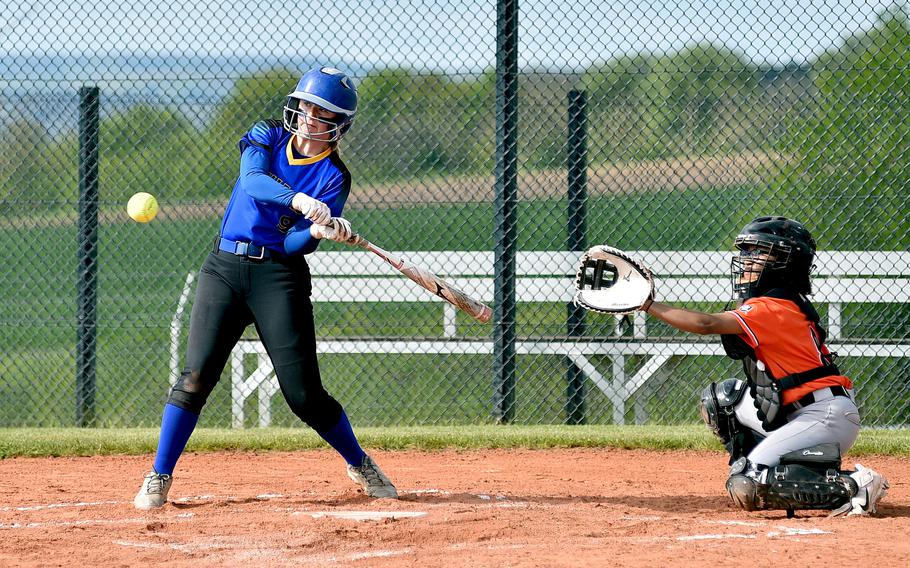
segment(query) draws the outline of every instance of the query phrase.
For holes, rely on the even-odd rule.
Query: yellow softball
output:
[[[159,208],[156,198],[151,194],[144,192],[138,192],[129,199],[127,206],[127,213],[132,219],[138,222],[145,223],[151,221],[157,215]]]

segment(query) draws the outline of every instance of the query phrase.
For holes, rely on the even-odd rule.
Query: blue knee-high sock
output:
[[[336,425],[325,431],[317,433],[338,452],[345,460],[349,464],[358,468],[362,463],[363,459],[366,455],[360,446],[354,434],[346,413],[342,410],[340,418]]]
[[[164,409],[158,446],[153,469],[158,473],[171,475],[182,452],[197,423],[199,415],[171,404],[166,404]]]

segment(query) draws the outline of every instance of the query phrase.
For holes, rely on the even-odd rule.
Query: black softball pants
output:
[[[273,364],[282,393],[294,414],[317,431],[325,431],[336,425],[342,414],[341,405],[326,392],[321,382],[317,358],[311,294],[311,281],[309,269],[303,257],[257,260],[221,251],[209,253],[200,271],[195,301],[192,309],[185,367],[170,393],[169,403],[198,414],[218,381],[233,348],[248,325],[254,324]]]

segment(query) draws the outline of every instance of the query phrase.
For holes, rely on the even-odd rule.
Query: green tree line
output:
[[[862,241],[877,249],[910,245],[906,222],[897,214],[908,200],[910,79],[910,26],[903,4],[884,10],[876,24],[802,66],[775,67],[755,64],[734,51],[714,44],[699,44],[664,54],[639,53],[617,57],[578,74],[522,73],[519,84],[520,167],[529,171],[563,167],[565,159],[566,94],[575,87],[588,92],[589,156],[593,164],[714,156],[755,151],[783,158],[756,191],[765,192],[770,201],[795,204],[782,214],[831,220],[829,247]],[[361,104],[354,126],[341,150],[359,185],[463,175],[491,175],[495,144],[495,75],[492,71],[469,77],[388,69],[370,73],[358,82]],[[171,201],[223,200],[230,190],[237,170],[237,140],[256,120],[279,117],[284,98],[298,79],[298,70],[275,69],[238,79],[226,99],[211,101],[215,113],[201,126],[191,121],[172,103],[138,104],[102,118],[100,187],[104,202],[122,203],[135,191],[149,191]],[[39,120],[19,119],[5,125],[0,134],[0,211],[19,213],[71,209],[76,200],[78,141],[74,132],[52,137]],[[846,224],[857,231],[834,231]]]
[[[910,221],[907,214],[910,200],[910,42],[908,16],[904,5],[895,5],[884,12],[873,30],[848,38],[841,49],[823,54],[813,66],[814,86],[817,90],[813,106],[797,118],[780,143],[784,152],[793,156],[766,191],[783,195],[800,210],[818,215],[818,234],[828,248],[847,249],[861,244],[864,249],[910,249]]]

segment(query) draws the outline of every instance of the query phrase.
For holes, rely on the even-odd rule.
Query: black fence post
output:
[[[98,228],[98,176],[99,154],[99,89],[95,87],[82,87],[79,91],[80,108],[79,127],[79,191],[78,208],[79,212],[77,244],[78,250],[77,279],[77,340],[76,363],[76,426],[92,426],[95,422],[95,410],[97,325],[97,250]]]
[[[494,338],[493,415],[499,423],[509,423],[514,417],[515,384],[516,296],[515,270],[517,241],[518,82],[518,0],[497,0],[496,107],[496,150],[494,216]]]
[[[586,225],[586,180],[587,160],[586,127],[586,92],[572,89],[568,94],[568,128],[567,145],[568,205],[567,250],[579,252],[587,250]],[[585,401],[586,397],[584,374],[571,359],[567,358],[566,424],[584,424],[586,419]],[[571,337],[579,337],[585,334],[584,310],[570,302],[567,307],[567,334]]]

